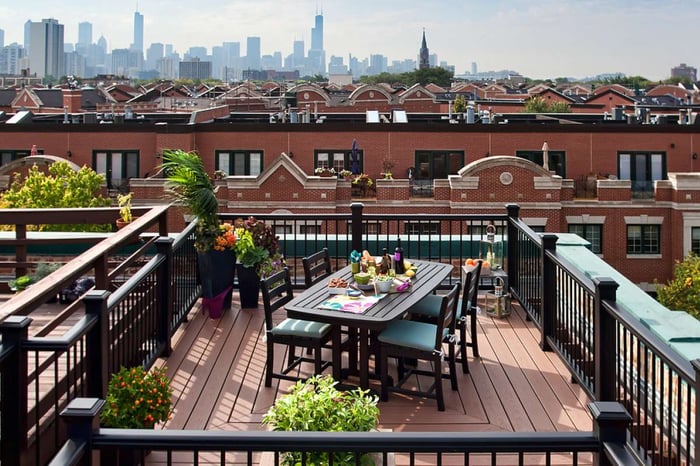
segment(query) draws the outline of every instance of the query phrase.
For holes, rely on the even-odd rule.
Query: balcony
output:
[[[335,447],[358,451],[394,452],[396,463],[435,464],[442,461],[506,464],[523,454],[522,464],[600,464],[632,464],[631,454],[647,464],[693,464],[698,456],[696,441],[698,364],[690,346],[673,347],[659,337],[649,318],[644,322],[632,314],[627,285],[602,276],[607,270],[569,237],[539,236],[518,219],[518,206],[510,206],[504,215],[424,215],[411,220],[441,225],[429,233],[403,234],[405,219],[399,215],[363,214],[361,206],[353,205],[351,214],[307,215],[258,215],[286,232],[280,241],[300,287],[301,257],[324,246],[332,250],[334,269],[344,265],[351,249],[376,249],[393,243],[399,233],[410,257],[461,264],[468,257],[478,257],[483,226],[494,221],[507,248],[505,264],[511,294],[517,302],[510,317],[502,320],[484,314],[479,315],[481,361],[470,360],[471,374],[460,376],[458,393],[446,389],[448,411],[439,414],[433,402],[393,395],[387,403],[380,403],[382,428],[393,430],[365,436],[342,434],[271,433],[260,428],[260,418],[287,383],[264,389],[261,379],[265,351],[262,339],[262,312],[233,310],[217,321],[206,320],[199,311],[191,225],[174,239],[165,234],[162,210],[141,215],[139,221],[99,243],[57,271],[46,284],[38,283],[0,306],[2,341],[2,461],[8,464],[47,464],[56,451],[55,465],[88,453],[79,435],[68,443],[59,416],[62,411],[70,426],[93,422],[92,404],[83,400],[77,418],[73,399],[104,397],[107,376],[121,365],[167,365],[176,390],[174,416],[164,430],[141,432],[113,430],[71,429],[90,435],[92,448],[149,448],[148,464],[180,462],[263,464],[290,445],[312,449]],[[38,319],[46,309],[45,300],[62,285],[86,273],[94,273],[99,287],[69,309],[59,308],[56,319]],[[134,237],[142,238],[142,246],[114,266],[111,262]],[[299,235],[303,225],[321,223],[313,235]],[[444,286],[462,278],[459,266]],[[628,439],[626,453],[614,439]],[[581,270],[589,258],[593,269]],[[38,220],[21,217],[28,225]],[[35,329],[29,319],[42,323]],[[141,266],[132,267],[139,256]]]

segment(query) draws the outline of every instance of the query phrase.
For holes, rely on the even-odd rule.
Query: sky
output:
[[[700,68],[696,44],[697,26],[700,22],[700,0],[374,0],[144,0],[129,2],[116,2],[112,0],[73,0],[61,2],[54,0],[0,0],[0,29],[4,30],[5,44],[23,43],[23,25],[28,20],[38,22],[45,18],[57,19],[64,27],[64,42],[76,43],[79,21],[93,23],[93,41],[104,35],[109,48],[128,48],[133,41],[133,15],[136,10],[144,16],[144,48],[154,41],[172,45],[181,56],[192,46],[204,46],[210,54],[213,47],[224,42],[239,42],[244,56],[247,36],[260,36],[262,55],[280,51],[284,57],[292,52],[293,41],[303,39],[308,50],[316,12],[324,15],[324,47],[328,59],[333,55],[342,57],[347,66],[349,53],[361,59],[380,53],[390,60],[417,59],[424,29],[430,53],[455,67],[456,75],[468,72],[475,61],[478,71],[514,70],[531,79],[566,77],[583,78],[604,73],[621,73],[655,80],[668,79],[672,67],[684,64]]]

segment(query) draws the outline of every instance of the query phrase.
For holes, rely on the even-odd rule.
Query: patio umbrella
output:
[[[545,141],[542,147],[543,155],[543,168],[548,171],[549,171],[548,160],[548,155],[549,147],[547,142]]]
[[[359,174],[360,170],[359,169],[359,165],[358,154],[357,143],[355,139],[354,138],[352,142],[351,161],[351,170],[352,174]]]

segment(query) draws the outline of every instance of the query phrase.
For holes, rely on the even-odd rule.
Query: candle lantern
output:
[[[494,292],[487,292],[485,296],[485,305],[487,314],[494,317],[501,318],[508,316],[511,311],[511,297],[509,293],[504,292],[505,281],[500,277],[496,277],[495,279]]]

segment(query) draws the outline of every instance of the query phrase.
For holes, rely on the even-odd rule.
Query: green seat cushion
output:
[[[330,324],[311,321],[287,318],[272,329],[271,332],[276,335],[284,335],[314,338],[321,338],[331,331],[332,326]]]
[[[398,320],[390,323],[378,336],[378,340],[383,343],[413,348],[423,351],[430,352],[434,349],[436,333],[436,325],[428,323],[408,320]]]
[[[408,313],[423,316],[430,317],[437,319],[439,315],[441,305],[443,296],[442,295],[430,294],[420,300],[408,309]]]

